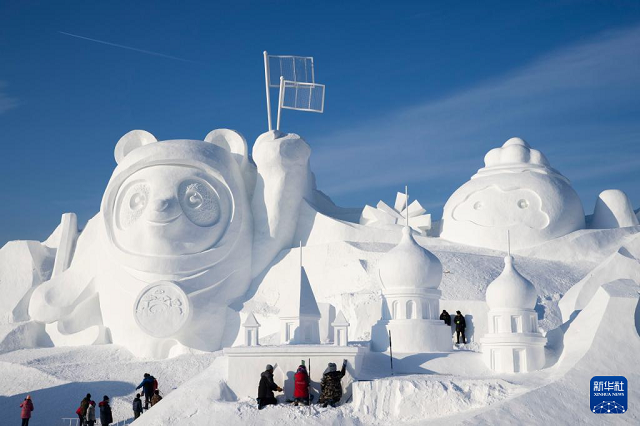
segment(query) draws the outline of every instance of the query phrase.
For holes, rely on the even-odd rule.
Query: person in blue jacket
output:
[[[145,372],[143,381],[136,387],[136,390],[143,388],[143,392],[145,399],[145,410],[149,409],[149,404],[152,397],[154,393],[155,387],[155,378],[151,375]]]

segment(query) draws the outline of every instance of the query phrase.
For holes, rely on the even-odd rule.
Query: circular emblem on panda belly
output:
[[[159,338],[164,338],[172,336],[179,332],[189,320],[190,312],[190,306],[188,297],[180,287],[171,281],[159,281],[144,288],[139,294],[134,305],[134,316],[137,324],[143,331],[152,336]]]

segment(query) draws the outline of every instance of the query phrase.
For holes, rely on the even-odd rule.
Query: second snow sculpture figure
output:
[[[441,237],[455,242],[494,249],[502,249],[505,245],[502,230],[511,230],[514,248],[533,246],[564,235],[585,227],[584,211],[580,200],[567,178],[551,167],[547,159],[540,151],[533,149],[521,138],[511,138],[500,147],[490,150],[484,158],[485,166],[466,183],[453,193],[445,204],[441,224]]]
[[[122,137],[115,148],[116,167],[104,194],[100,213],[90,221],[79,238],[70,268],[34,290],[29,309],[32,319],[46,323],[51,338],[65,344],[118,343],[140,356],[166,357],[192,349],[212,351],[221,348],[230,304],[245,294],[253,276],[259,273],[282,248],[291,244],[301,199],[313,188],[308,165],[310,150],[306,142],[296,135],[271,132],[261,135],[254,149],[257,167],[249,160],[245,138],[232,130],[220,129],[212,132],[203,141],[189,140],[158,141],[148,132],[135,130]],[[254,219],[261,228],[254,238]],[[233,339],[236,329],[229,331]],[[286,194],[286,206],[281,205]]]

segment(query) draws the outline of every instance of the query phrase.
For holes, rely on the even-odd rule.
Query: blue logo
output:
[[[628,399],[628,383],[626,378],[622,376],[594,376],[590,382],[590,408],[593,413],[600,414],[624,414],[628,409],[627,403]]]

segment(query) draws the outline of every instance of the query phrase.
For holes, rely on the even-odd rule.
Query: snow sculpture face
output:
[[[220,238],[227,227],[232,208],[227,188],[218,180],[198,169],[181,166],[161,165],[142,169],[129,176],[119,189],[115,204],[115,211],[112,217],[115,240],[124,250],[133,253],[152,255],[180,255],[197,253],[212,247]]]
[[[519,225],[540,230],[545,228],[549,223],[549,215],[542,211],[542,201],[539,194],[531,190],[524,188],[504,190],[497,186],[493,185],[470,194],[466,200],[453,209],[453,218],[458,221],[468,221],[483,227],[495,227],[499,226],[510,227]]]
[[[551,167],[545,157],[540,151],[530,148],[526,142],[519,138],[511,138],[502,147],[491,150],[485,157],[485,166],[450,197],[444,207],[441,237],[459,243],[501,250],[507,249],[507,229],[511,232],[513,248],[533,246],[585,227],[583,210],[580,200],[567,179]]]

